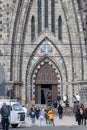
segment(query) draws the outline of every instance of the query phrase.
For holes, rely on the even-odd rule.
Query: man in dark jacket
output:
[[[78,123],[78,125],[81,125],[81,120],[80,109],[80,105],[78,100],[76,103],[74,103],[73,111],[75,115],[75,119]]]
[[[60,93],[60,91],[57,96],[57,108],[60,104],[61,98]]]
[[[35,124],[35,119],[36,113],[36,109],[34,105],[32,105],[31,109],[30,107],[30,112],[29,113],[31,122],[31,126],[34,126]]]
[[[8,130],[9,128],[9,121],[10,111],[9,107],[7,107],[6,103],[3,103],[3,104],[0,111],[1,113],[2,119],[2,123],[1,121],[2,125],[3,130]]]
[[[62,119],[63,113],[63,106],[62,108],[61,104],[59,104],[58,109],[59,119]]]

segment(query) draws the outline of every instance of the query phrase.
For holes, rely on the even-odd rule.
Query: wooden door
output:
[[[35,88],[35,104],[41,104],[41,85],[36,85]]]
[[[56,101],[57,93],[57,85],[52,85],[52,102],[55,102]]]

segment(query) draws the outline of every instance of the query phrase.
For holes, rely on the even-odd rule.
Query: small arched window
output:
[[[41,19],[41,15],[42,9],[41,11],[42,7],[41,4],[41,0],[38,0],[38,35],[41,31],[42,29],[42,25],[41,21],[42,23]]]
[[[58,21],[58,37],[61,41],[62,39],[62,20],[61,16],[59,16]]]
[[[31,41],[33,41],[35,37],[35,20],[34,16],[32,16],[31,23]]]

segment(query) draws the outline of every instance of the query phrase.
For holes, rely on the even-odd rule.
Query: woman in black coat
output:
[[[62,108],[61,104],[59,104],[58,109],[59,119],[62,119],[63,113],[63,106]]]

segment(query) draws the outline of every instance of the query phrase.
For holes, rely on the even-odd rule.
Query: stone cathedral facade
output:
[[[50,92],[52,93],[52,102],[55,102],[57,94],[60,92],[62,98],[66,93],[68,96],[70,106],[73,102],[73,95],[77,93],[81,96],[81,101],[86,103],[87,97],[87,41],[86,37],[87,27],[87,22],[86,7],[87,5],[86,0],[0,0],[0,41],[0,62],[4,69],[5,74],[6,90],[6,95],[9,89],[13,90],[14,94],[14,98],[16,98],[23,104],[28,104],[32,102],[38,104],[47,104],[47,93]],[[45,100],[43,101],[43,95]]]

